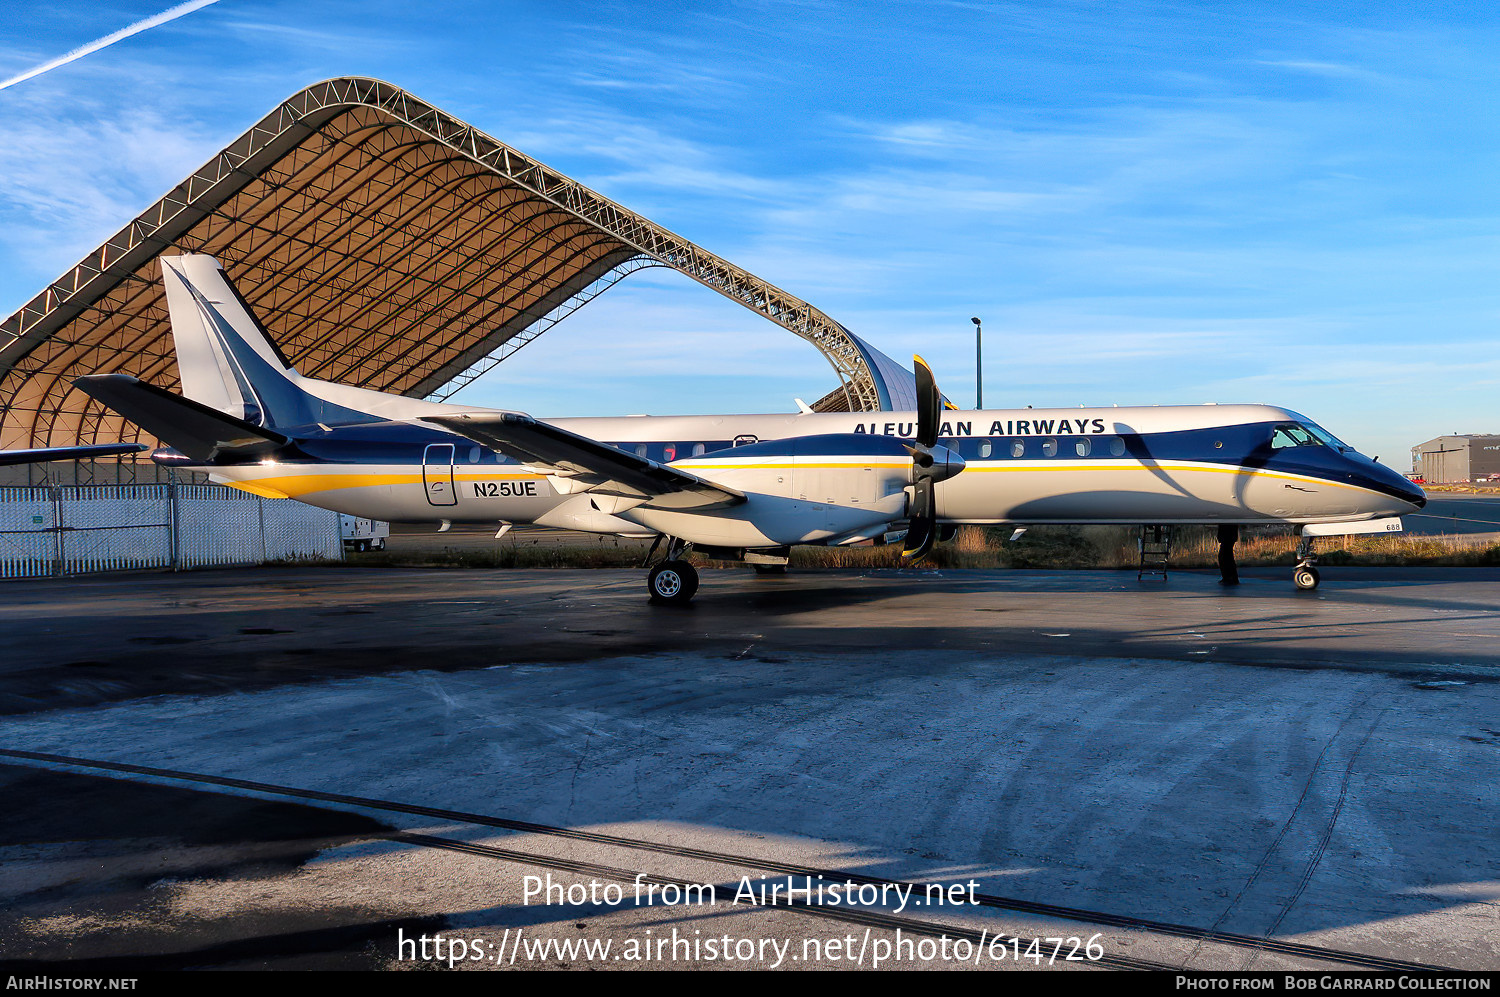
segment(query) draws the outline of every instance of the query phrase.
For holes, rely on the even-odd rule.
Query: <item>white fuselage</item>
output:
[[[214,478],[261,494],[291,497],[325,508],[381,520],[528,523],[606,533],[665,533],[705,544],[745,547],[852,541],[876,534],[905,516],[910,460],[856,454],[769,458],[737,458],[732,444],[847,433],[910,437],[916,420],[913,412],[778,415],[649,416],[548,420],[560,428],[626,449],[748,494],[745,504],[710,514],[666,510],[560,490],[546,472],[502,459],[488,449],[420,422],[425,435],[411,445],[356,459],[214,467]],[[1385,491],[1336,476],[1263,466],[1232,457],[1236,430],[1302,418],[1284,409],[1259,404],[1089,409],[945,411],[939,441],[963,452],[965,471],[936,486],[939,520],[950,523],[1317,523],[1355,521],[1409,512],[1413,506]],[[1166,452],[1125,451],[1120,439],[1179,441]],[[470,406],[431,406],[451,412],[475,412]]]

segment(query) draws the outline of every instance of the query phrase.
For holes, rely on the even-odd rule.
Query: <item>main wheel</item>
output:
[[[787,574],[787,565],[783,564],[762,564],[757,563],[751,565],[755,573],[762,576],[783,575]]]
[[[1293,579],[1296,587],[1300,590],[1313,590],[1319,585],[1320,577],[1316,568],[1311,566],[1299,566],[1294,571]]]
[[[698,589],[699,581],[698,574],[691,564],[682,560],[668,560],[654,567],[648,575],[648,591],[652,602],[661,604],[684,605],[690,601]]]

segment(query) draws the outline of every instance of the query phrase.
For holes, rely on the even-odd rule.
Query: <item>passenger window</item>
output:
[[[1091,451],[1091,443],[1090,439],[1085,437],[1077,440],[1074,445],[1074,449],[1076,454],[1081,457],[1086,457],[1090,455]]]
[[[642,443],[635,446],[635,454],[641,458],[646,458],[648,450],[647,444]]]
[[[992,440],[986,439],[981,441],[979,448],[978,454],[981,459],[991,457],[993,450]]]
[[[1109,447],[1111,455],[1118,457],[1125,455],[1126,449],[1124,440],[1120,437],[1111,437]]]
[[[1056,438],[1047,438],[1042,445],[1042,452],[1044,457],[1053,457],[1057,456],[1058,450],[1058,442]]]
[[[1016,439],[1011,441],[1010,450],[1010,455],[1014,458],[1019,458],[1025,455],[1025,441],[1020,439]]]
[[[696,443],[692,448],[691,455],[695,457],[703,455],[706,451],[706,446],[702,443]]]
[[[751,435],[740,435],[735,437],[732,443],[733,447],[738,447],[744,445],[752,444],[758,441],[758,437]]]
[[[469,449],[469,462],[475,464],[481,463],[482,455],[481,447],[476,446]]]
[[[677,455],[677,446],[674,444],[667,444],[664,449],[664,462],[671,462],[675,460]]]

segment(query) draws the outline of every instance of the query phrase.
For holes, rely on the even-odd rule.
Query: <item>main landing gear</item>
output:
[[[649,570],[647,584],[650,601],[655,604],[683,606],[690,602],[699,587],[698,571],[684,558],[691,545],[681,539],[659,536],[645,559],[648,566],[664,538],[668,541],[666,557]]]
[[[1237,524],[1219,524],[1217,531],[1219,547],[1217,562],[1221,576],[1220,581],[1221,586],[1230,587],[1240,585],[1234,548],[1239,539],[1240,529]]]
[[[1312,537],[1300,537],[1296,551],[1297,560],[1293,573],[1293,580],[1297,589],[1307,591],[1317,588],[1321,578],[1315,566],[1317,558]]]

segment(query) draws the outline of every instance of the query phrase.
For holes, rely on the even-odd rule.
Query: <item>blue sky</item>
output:
[[[414,3],[224,0],[0,92],[0,314],[9,314],[289,94],[324,77],[358,74],[392,81],[816,305],[894,357],[921,351],[958,404],[973,404],[972,314],[984,317],[989,406],[1264,401],[1296,407],[1363,450],[1405,469],[1411,445],[1446,432],[1500,432],[1500,226],[1500,16],[1491,4],[1026,2],[1022,3]],[[542,415],[791,410],[794,394],[812,400],[834,385],[831,370],[810,346],[680,275],[650,269],[631,277],[454,398]],[[70,3],[9,3],[0,30],[0,79],[9,77],[166,8],[171,1]]]

